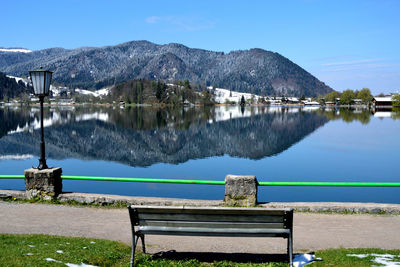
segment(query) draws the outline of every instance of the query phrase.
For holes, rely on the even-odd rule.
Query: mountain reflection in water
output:
[[[81,107],[49,108],[45,110],[45,137],[47,157],[55,159],[75,158],[80,159],[113,161],[133,166],[148,166],[158,163],[181,163],[194,159],[225,155],[242,158],[259,159],[281,153],[323,125],[330,119],[342,118],[347,121],[356,119],[368,124],[371,113],[367,111],[356,112],[343,110],[329,110],[325,111],[302,108],[264,107],[247,107],[243,109],[235,106],[229,107],[200,108],[158,109],[147,107],[125,108],[126,109],[95,107],[85,108]],[[1,127],[0,132],[0,155],[39,155],[40,151],[39,110],[35,108],[29,109],[20,109],[2,108],[0,112]]]
[[[400,124],[400,112],[388,110],[337,109],[333,108],[265,107],[215,107],[211,108],[157,109],[149,107],[130,108],[82,107],[45,108],[45,129],[46,155],[49,166],[61,166],[65,175],[71,175],[184,179],[223,180],[227,174],[256,175],[259,181],[394,182],[398,182],[397,170]],[[37,164],[40,145],[39,108],[0,108],[0,174],[22,174],[23,170]],[[219,186],[89,181],[75,181],[67,180],[63,182],[64,190],[72,192],[84,192],[121,195],[201,199],[223,199],[225,187]],[[400,203],[399,188],[261,187],[258,193],[260,202],[271,201],[324,201]],[[0,189],[24,190],[24,180],[0,179]]]

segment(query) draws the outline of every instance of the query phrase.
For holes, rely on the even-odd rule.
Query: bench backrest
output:
[[[293,209],[285,208],[280,209],[264,208],[242,208],[220,207],[170,207],[148,206],[130,206],[129,209],[132,225],[149,226],[180,227],[213,228],[232,228],[283,229],[292,229],[293,223]]]

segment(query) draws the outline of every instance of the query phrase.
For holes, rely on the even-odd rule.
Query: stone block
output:
[[[255,206],[257,203],[257,190],[258,182],[256,176],[250,175],[246,176],[230,175],[225,176],[225,194],[224,201],[226,205],[241,206]]]
[[[47,200],[54,199],[62,192],[62,178],[61,180],[62,168],[51,168],[40,170],[32,168],[24,171],[25,177],[25,182],[26,194],[28,199],[34,198],[38,198]]]

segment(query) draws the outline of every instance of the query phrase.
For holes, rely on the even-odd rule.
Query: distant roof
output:
[[[387,96],[383,97],[374,97],[374,99],[378,102],[392,102],[392,96]]]

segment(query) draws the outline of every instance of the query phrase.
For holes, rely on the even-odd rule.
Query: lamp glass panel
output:
[[[29,72],[33,88],[34,88],[34,92],[36,95],[36,87],[35,82],[36,84],[36,78],[33,72],[31,71]]]
[[[32,80],[32,82],[34,89],[35,94],[39,94],[41,93],[40,84],[40,74],[37,72],[32,72],[31,74]]]
[[[41,72],[33,71],[32,73],[31,71],[31,76],[32,82],[34,89],[34,93],[38,95],[43,94],[43,82],[44,76],[43,72]]]
[[[44,94],[47,95],[49,94],[49,90],[51,82],[52,77],[52,73],[48,71],[46,71],[45,74],[45,79],[44,90]]]
[[[39,72],[39,78],[40,88],[39,86],[40,90],[40,94],[44,94],[44,83],[45,73],[43,72]]]

